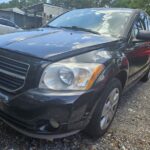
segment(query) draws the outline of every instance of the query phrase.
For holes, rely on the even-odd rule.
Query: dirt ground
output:
[[[56,140],[52,142],[44,140],[39,140],[30,138],[18,133],[6,125],[0,120],[0,150],[57,150],[150,150],[150,82],[146,83],[139,83],[123,95],[121,103],[114,121],[110,129],[106,135],[100,139],[96,141],[94,141],[85,136],[81,133],[61,140]]]

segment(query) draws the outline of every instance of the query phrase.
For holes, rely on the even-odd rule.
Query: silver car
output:
[[[6,19],[0,18],[0,34],[5,34],[15,32],[17,31],[21,31],[23,29],[20,28],[14,23]]]

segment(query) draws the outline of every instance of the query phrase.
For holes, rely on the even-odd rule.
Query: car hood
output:
[[[77,51],[80,52],[84,49],[84,50],[88,48],[94,49],[99,48],[96,46],[99,46],[105,43],[116,41],[117,39],[111,37],[103,36],[95,34],[82,31],[76,31],[65,29],[42,28],[41,28],[35,30],[18,32],[4,35],[0,36],[0,48],[21,53],[44,59],[50,59],[51,57],[69,52],[69,53]]]

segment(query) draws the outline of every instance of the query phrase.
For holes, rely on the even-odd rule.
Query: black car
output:
[[[53,20],[45,26],[39,29],[14,33],[0,36],[0,118],[9,125],[20,132],[29,136],[38,138],[51,139],[60,138],[71,135],[83,130],[92,137],[97,138],[103,135],[109,127],[113,119],[116,112],[121,95],[124,92],[140,80],[144,82],[148,81],[150,74],[150,18],[146,13],[140,10],[129,9],[94,8],[90,9],[84,9],[74,10],[66,13]]]

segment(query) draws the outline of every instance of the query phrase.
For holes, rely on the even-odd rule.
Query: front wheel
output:
[[[111,80],[106,87],[99,103],[97,106],[92,118],[90,122],[85,131],[90,136],[94,138],[98,138],[105,134],[111,124],[113,120],[117,109],[121,94],[122,90],[122,86],[120,81],[117,79],[115,78]]]

